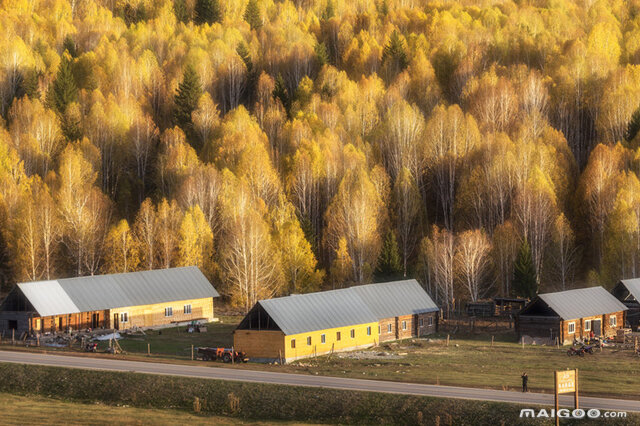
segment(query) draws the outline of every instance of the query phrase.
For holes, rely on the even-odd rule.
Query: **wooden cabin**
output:
[[[136,326],[143,328],[156,327],[197,320],[205,322],[213,321],[213,298],[220,296],[212,285],[196,266],[167,269],[22,283],[17,284],[0,305],[0,331],[15,330],[17,334],[28,333],[63,332],[71,330],[103,328],[121,330]]]
[[[415,280],[357,286],[344,289],[296,295],[259,301],[244,318],[234,332],[234,347],[245,352],[253,361],[272,362],[278,360],[286,362],[307,357],[374,346],[382,342],[426,335],[436,332],[438,307]]]
[[[519,340],[524,336],[533,337],[548,338],[550,342],[554,342],[557,337],[562,344],[571,344],[575,338],[583,339],[589,336],[592,331],[598,337],[611,337],[616,335],[617,330],[624,327],[627,307],[602,287],[592,287],[553,293],[540,294],[525,306],[516,316],[515,327]]]
[[[612,290],[613,295],[628,308],[627,315],[627,324],[635,331],[640,330],[640,278],[634,278],[636,279],[620,280]]]

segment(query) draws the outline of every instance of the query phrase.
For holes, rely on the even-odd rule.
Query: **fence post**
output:
[[[194,346],[192,343],[191,348],[191,359],[193,362],[194,358]]]
[[[233,346],[232,345],[231,352],[231,360],[233,366],[234,363],[235,355],[235,351]]]
[[[521,337],[522,345],[522,349],[524,349],[525,345],[525,341],[524,336]]]
[[[148,346],[147,356],[150,356],[150,343],[149,342],[147,346]]]
[[[449,346],[449,342],[450,338],[449,334],[447,334],[446,345],[448,348]]]
[[[15,329],[12,329],[12,345],[15,345]]]

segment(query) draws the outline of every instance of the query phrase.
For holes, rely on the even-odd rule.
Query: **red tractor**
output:
[[[221,348],[204,347],[200,348],[197,348],[197,354],[205,361],[213,360],[214,361],[220,359],[224,362],[227,363],[234,361],[235,362],[241,362],[246,363],[249,359],[245,352],[235,351],[229,348]]]

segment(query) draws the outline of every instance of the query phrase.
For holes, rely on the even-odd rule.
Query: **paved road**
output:
[[[553,394],[527,393],[483,389],[371,380],[283,373],[227,368],[119,360],[22,352],[0,351],[0,362],[30,364],[98,370],[119,371],[237,381],[339,389],[451,398],[507,402],[524,404],[553,405]],[[640,401],[587,397],[580,397],[581,408],[597,408],[603,410],[628,411],[640,412]],[[561,405],[569,406],[573,404],[573,396],[561,396]]]

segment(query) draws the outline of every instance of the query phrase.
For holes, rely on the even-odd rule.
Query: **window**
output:
[[[423,318],[420,318],[419,321],[419,325],[421,326],[425,325],[422,323],[424,323]]]
[[[120,322],[123,323],[127,323],[128,321],[128,313],[125,312],[120,314]]]
[[[616,327],[617,323],[617,317],[615,316],[610,316],[609,318],[610,326],[612,327]]]
[[[165,309],[165,317],[171,317],[173,315],[172,308],[173,307],[168,307],[166,308]]]
[[[355,338],[355,331],[356,330],[352,329],[351,328],[350,333],[351,338]]]
[[[591,320],[585,320],[584,323],[584,331],[590,331],[591,329]]]
[[[575,332],[575,322],[572,322],[568,323],[568,334],[574,334]]]
[[[295,349],[296,347],[296,341],[295,339],[291,339],[291,341],[290,345],[292,349]]]
[[[381,333],[381,327],[382,326],[378,325],[378,335],[382,334]]]
[[[431,326],[433,325],[433,319],[435,319],[431,316],[429,317],[428,318],[428,325]]]
[[[407,328],[407,326],[406,321],[402,321],[402,330],[406,330]]]
[[[392,331],[392,326],[393,325],[389,324],[387,326],[387,333],[391,333]]]
[[[184,314],[191,314],[192,312],[192,308],[191,304],[187,305],[184,305]]]
[[[339,341],[341,340],[341,333],[339,330],[336,334],[336,340]]]
[[[312,342],[312,338],[310,336],[308,337],[307,338],[307,345],[310,346],[311,346]]]
[[[321,336],[321,343],[324,344],[326,343],[326,336],[327,335],[323,334]]]
[[[370,336],[371,334],[371,328],[369,325],[367,328],[367,335]]]

